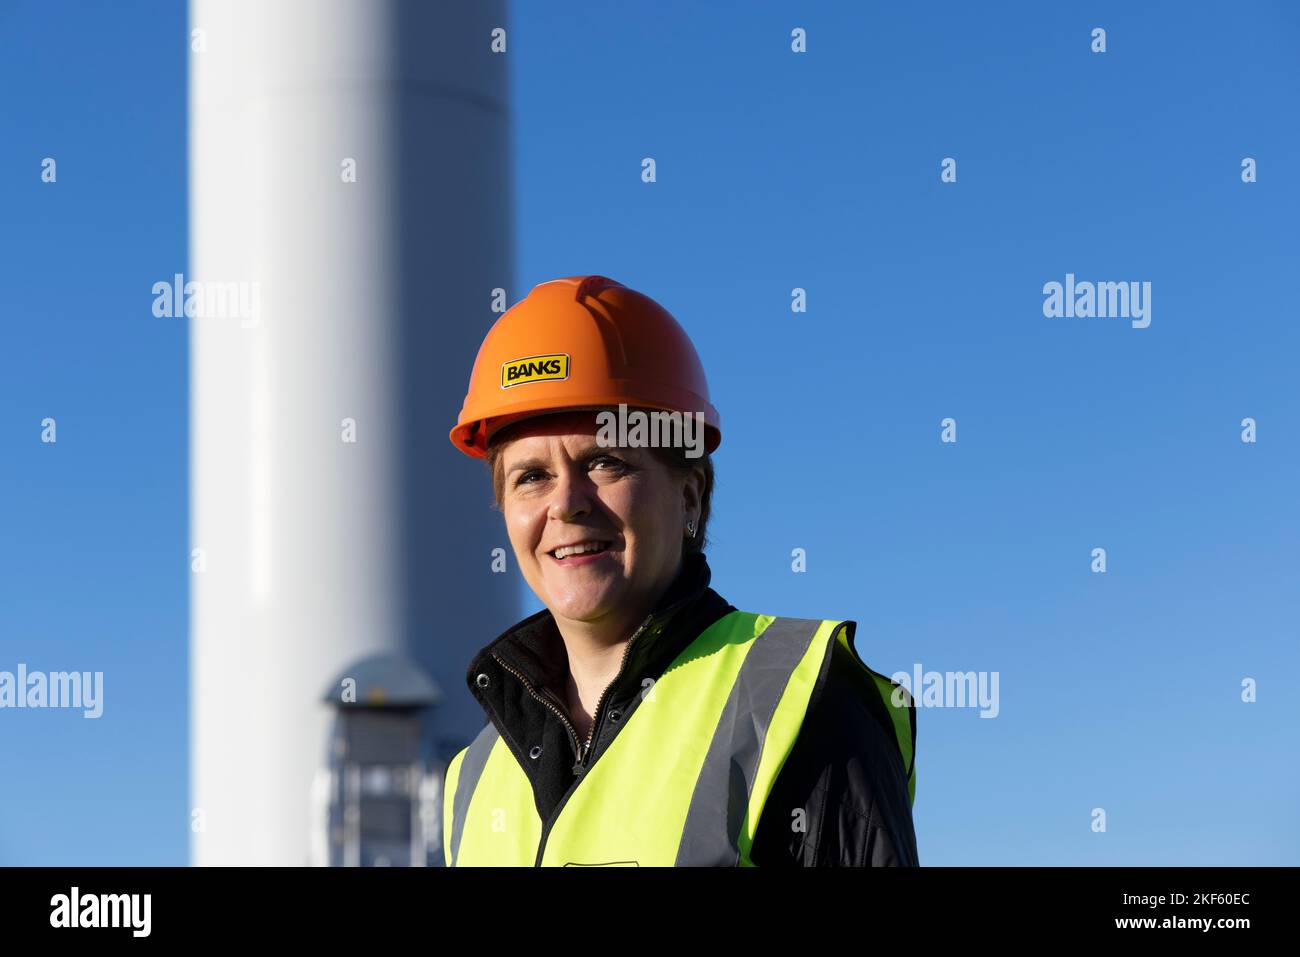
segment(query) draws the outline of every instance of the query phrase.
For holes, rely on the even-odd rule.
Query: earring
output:
[[[693,520],[687,522],[686,527],[689,537],[694,538],[696,533],[695,528],[695,524]]]

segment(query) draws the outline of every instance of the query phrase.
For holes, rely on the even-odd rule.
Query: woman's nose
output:
[[[552,487],[548,511],[551,518],[562,520],[570,520],[579,515],[591,511],[594,487],[585,471],[573,465],[560,468],[557,478]]]

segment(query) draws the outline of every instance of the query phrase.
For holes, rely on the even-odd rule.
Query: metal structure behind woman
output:
[[[856,653],[853,620],[791,618],[736,609],[710,586],[711,572],[704,551],[721,425],[695,348],[678,322],[656,301],[605,276],[584,276],[541,283],[497,321],[479,349],[452,442],[463,453],[486,462],[518,567],[546,609],[508,628],[473,657],[465,677],[489,722],[448,766],[444,792],[444,854],[448,865],[599,866],[781,866],[914,864],[915,712],[906,690],[865,665]]]

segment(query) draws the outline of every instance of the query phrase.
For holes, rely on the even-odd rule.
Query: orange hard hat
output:
[[[535,286],[524,299],[505,312],[490,329],[477,354],[463,406],[450,438],[455,446],[470,457],[485,458],[488,440],[498,429],[529,416],[558,411],[626,406],[696,414],[703,418],[706,450],[711,453],[721,442],[720,417],[710,402],[704,369],[689,337],[670,313],[651,298],[604,276],[579,276],[552,280]]]

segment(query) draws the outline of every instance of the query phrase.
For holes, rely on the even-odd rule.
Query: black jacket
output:
[[[816,682],[803,725],[762,812],[750,856],[757,866],[898,866],[918,864],[907,776],[886,708],[863,666],[836,640]],[[606,690],[593,719],[590,751],[582,761],[566,706],[567,652],[549,610],[543,610],[509,629],[475,655],[467,673],[467,684],[530,779],[545,838],[572,788],[609,745],[640,702],[643,680],[658,680],[669,663],[710,625],[735,608],[710,587],[711,572],[703,554],[687,555],[681,571],[642,626],[646,630],[629,647],[621,672]],[[803,808],[804,829],[795,831],[796,809]],[[482,672],[490,677],[485,689],[475,679]],[[536,760],[528,755],[537,744],[543,749]]]

